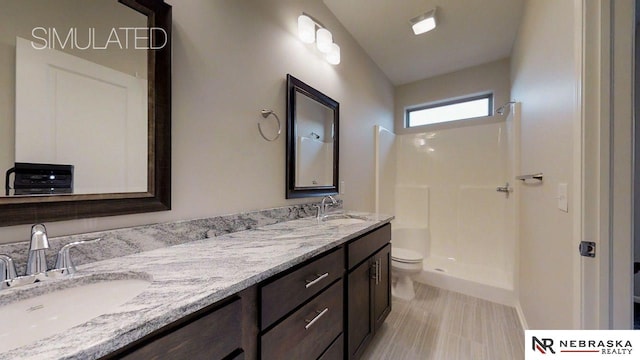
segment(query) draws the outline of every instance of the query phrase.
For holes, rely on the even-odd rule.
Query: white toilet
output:
[[[412,300],[415,296],[413,281],[412,277],[420,274],[423,269],[423,256],[419,253],[415,251],[403,248],[393,247],[392,245],[391,256],[392,278],[392,295],[405,300]]]

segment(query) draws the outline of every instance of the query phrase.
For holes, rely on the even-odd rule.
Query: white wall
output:
[[[522,173],[544,172],[544,183],[540,186],[520,186],[520,197],[519,288],[519,299],[522,312],[529,327],[533,329],[569,329],[576,326],[575,311],[580,306],[574,291],[578,285],[574,277],[574,262],[578,260],[574,229],[577,209],[570,207],[568,213],[558,210],[556,196],[558,183],[568,183],[570,205],[575,194],[579,194],[574,174],[581,158],[574,156],[575,141],[574,128],[579,119],[577,108],[578,66],[574,34],[577,21],[574,10],[577,1],[530,0],[526,2],[524,15],[511,58],[511,96],[522,103],[520,165]]]
[[[374,211],[374,195],[373,124],[379,124],[393,129],[393,86],[320,0],[170,0],[173,9],[173,36],[172,211],[166,212],[49,223],[47,227],[52,236],[175,220],[210,216],[305,202],[310,200],[285,200],[285,140],[283,135],[275,142],[264,142],[257,129],[261,108],[272,108],[284,120],[286,75],[290,73],[340,102],[340,178],[346,182],[346,194],[341,196],[347,209]],[[337,66],[329,65],[313,47],[299,41],[296,34],[297,18],[303,11],[312,15],[332,31],[335,41],[341,46],[342,62]],[[29,225],[0,228],[0,242],[26,241]]]

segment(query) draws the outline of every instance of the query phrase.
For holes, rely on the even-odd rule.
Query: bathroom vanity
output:
[[[358,214],[359,221],[319,221],[313,217],[289,221],[225,235],[79,266],[75,279],[54,280],[52,284],[35,284],[55,288],[59,283],[105,274],[125,278],[129,276],[147,276],[151,283],[142,293],[109,312],[64,332],[2,354],[2,358],[27,358],[144,359],[155,358],[224,359],[358,359],[391,309],[389,258],[391,217],[371,214]],[[0,295],[0,305],[11,301],[6,293]]]

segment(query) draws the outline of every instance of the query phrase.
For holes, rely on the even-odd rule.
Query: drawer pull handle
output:
[[[313,319],[309,320],[304,319],[307,324],[305,326],[305,330],[307,330],[319,319],[329,311],[328,307],[327,309],[326,307],[325,309],[321,311],[317,311],[317,314]]]
[[[314,285],[323,279],[329,276],[329,273],[327,272],[321,275],[319,274],[316,274],[317,278],[313,280],[306,280],[306,283],[305,288],[308,288]]]

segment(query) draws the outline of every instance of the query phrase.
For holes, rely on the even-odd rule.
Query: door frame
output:
[[[582,32],[580,41],[582,45],[581,104],[582,131],[580,135],[583,143],[582,172],[583,189],[581,195],[583,199],[581,221],[582,240],[595,241],[597,254],[595,258],[580,257],[580,329],[631,329],[633,324],[633,284],[632,280],[633,250],[633,103],[633,65],[635,1],[602,0],[598,1],[582,0]]]

